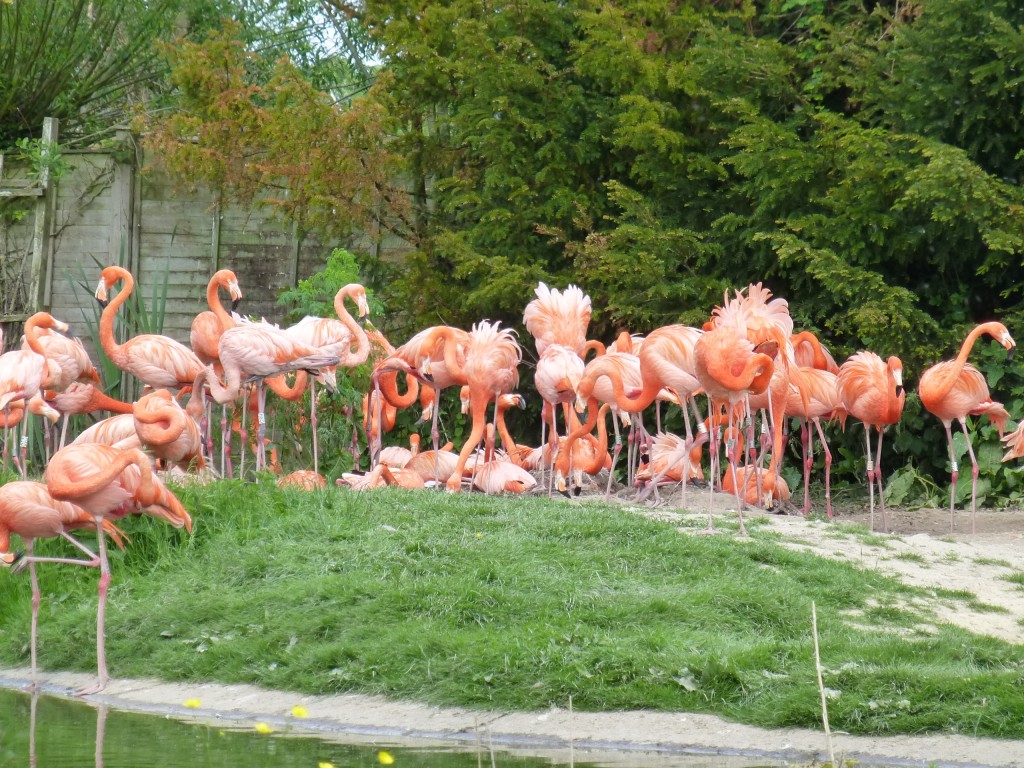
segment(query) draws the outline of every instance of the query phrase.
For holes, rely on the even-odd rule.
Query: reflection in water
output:
[[[0,688],[0,768],[83,768],[165,768],[169,766],[271,768],[315,768],[319,765],[353,768],[380,768],[380,750],[387,750],[400,768],[551,768],[555,766],[613,765],[646,768],[736,768],[768,765],[772,761],[708,755],[692,756],[651,753],[589,753],[583,758],[578,748],[560,751],[558,758],[528,756],[497,751],[486,737],[456,750],[449,746],[415,749],[394,747],[391,742],[379,742],[363,736],[363,743],[342,743],[288,732],[287,726],[275,726],[274,736],[256,734],[254,721],[233,727],[185,722],[166,717],[126,712],[88,703],[35,693],[29,694]]]

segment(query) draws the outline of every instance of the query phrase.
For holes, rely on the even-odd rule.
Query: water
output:
[[[255,733],[251,726],[240,728],[184,722],[168,717],[126,712],[57,697],[0,689],[0,767],[38,768],[167,768],[171,766],[269,768],[377,768],[391,757],[396,768],[535,768],[568,764],[568,749],[562,749],[555,758],[490,750],[486,744],[424,748],[410,748],[377,743],[341,743],[311,735],[282,732],[265,735]],[[637,753],[588,755],[585,751],[577,751],[574,766],[636,766],[646,768],[734,768],[767,763],[740,759]],[[355,736],[340,737],[356,741]]]

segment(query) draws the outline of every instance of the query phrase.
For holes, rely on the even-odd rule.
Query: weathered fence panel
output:
[[[258,203],[245,207],[222,204],[210,189],[184,192],[162,173],[144,169],[142,156],[133,138],[125,134],[117,151],[69,151],[63,155],[69,171],[49,184],[51,208],[42,222],[36,214],[35,198],[24,193],[33,183],[23,164],[8,158],[0,167],[0,322],[6,322],[5,348],[12,348],[24,318],[41,308],[70,323],[85,339],[98,311],[93,295],[102,266],[121,263],[136,276],[138,290],[149,308],[154,293],[167,296],[162,332],[187,344],[192,318],[206,307],[205,288],[215,270],[229,268],[237,273],[245,298],[241,312],[279,323],[284,313],[275,301],[279,292],[323,267],[332,248],[346,243],[324,243],[312,237],[299,238],[294,228]],[[32,286],[32,253],[43,253],[42,277]],[[24,214],[14,215],[15,206],[5,198],[5,189],[10,200],[17,194]],[[41,252],[36,240],[44,238]]]

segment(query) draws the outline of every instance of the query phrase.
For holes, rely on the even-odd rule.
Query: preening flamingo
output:
[[[127,270],[118,266],[108,266],[103,270],[95,295],[103,307],[99,325],[100,341],[103,351],[117,367],[133,375],[144,384],[153,389],[165,388],[175,390],[191,385],[204,365],[193,351],[169,337],[157,334],[143,334],[132,337],[121,344],[117,343],[114,333],[114,320],[120,306],[126,302],[134,289],[135,280]],[[113,299],[109,299],[109,292],[118,282],[123,282],[122,288]]]
[[[25,321],[23,349],[29,349],[47,359],[46,388],[57,392],[64,391],[74,382],[91,383],[100,383],[100,377],[81,340],[71,335],[67,324],[57,320],[45,312],[37,312]]]
[[[467,383],[464,367],[469,339],[469,335],[466,331],[449,326],[433,326],[418,333],[382,360],[375,366],[373,378],[375,391],[380,391],[380,380],[390,371],[402,371],[431,385],[435,392],[435,397],[439,398],[441,391],[452,386],[461,386]],[[440,444],[440,433],[438,427],[438,409],[436,401],[431,414],[432,422],[431,434],[435,456]],[[380,449],[379,444],[371,449],[374,463]]]
[[[111,577],[103,529],[106,519],[116,519],[132,513],[147,514],[164,520],[174,526],[191,531],[191,518],[180,502],[153,473],[149,457],[137,449],[123,450],[99,444],[72,444],[56,452],[48,464],[44,476],[50,494],[56,499],[75,503],[95,518],[98,531],[98,555],[100,560],[99,599],[97,614],[97,657],[98,677],[96,685],[80,693],[89,693],[103,690],[108,680],[104,636],[106,597]]]
[[[723,405],[728,413],[728,428],[732,428],[734,407],[742,402],[745,406],[748,396],[766,391],[774,372],[774,359],[778,349],[775,342],[765,342],[757,347],[730,324],[722,324],[704,333],[695,344],[694,354],[697,377],[711,403],[711,412],[716,414]],[[740,487],[736,478],[737,452],[733,443],[726,448],[734,487]],[[739,528],[741,535],[746,533],[742,517],[743,497],[737,497],[741,500],[738,506]],[[711,442],[712,469],[711,478],[717,473],[714,464],[717,440]],[[713,528],[709,505],[709,531]],[[714,483],[709,483],[713,491]]]
[[[977,325],[966,337],[955,360],[941,362],[925,370],[920,379],[918,389],[922,405],[943,423],[946,435],[951,466],[950,511],[950,527],[952,532],[955,490],[959,473],[952,438],[951,425],[953,420],[959,421],[962,427],[972,465],[971,520],[971,532],[975,533],[976,497],[979,468],[972,446],[966,420],[967,415],[986,415],[997,427],[1002,437],[1009,415],[1003,405],[991,400],[988,387],[983,374],[966,361],[977,339],[986,334],[995,339],[1006,348],[1010,358],[1015,350],[1015,343],[1005,326],[997,321]]]
[[[0,564],[18,569],[27,566],[30,572],[32,609],[30,653],[31,663],[31,677],[34,686],[37,672],[38,618],[40,603],[40,591],[35,565],[38,561],[100,567],[99,557],[70,535],[70,531],[81,529],[96,529],[97,520],[83,509],[69,502],[54,500],[44,484],[31,481],[12,481],[0,487]],[[88,559],[78,559],[34,556],[33,548],[35,539],[61,536],[85,553]],[[103,520],[103,528],[119,548],[124,549],[124,536],[112,521]],[[21,536],[25,549],[25,556],[11,550],[11,533]]]
[[[903,366],[899,358],[891,355],[885,362],[875,353],[868,351],[859,351],[841,365],[837,380],[839,398],[843,411],[864,423],[866,446],[866,460],[869,496],[870,519],[873,530],[874,506],[874,485],[877,478],[881,509],[883,532],[888,530],[884,501],[881,464],[881,455],[884,427],[899,422],[904,406],[905,398],[902,381]],[[876,458],[872,461],[870,432],[873,426],[879,433]]]
[[[518,386],[519,377],[517,368],[521,360],[521,351],[511,329],[500,329],[499,324],[482,321],[472,326],[466,350],[464,372],[470,391],[472,422],[472,429],[459,454],[459,461],[453,474],[446,483],[448,492],[458,492],[461,488],[461,476],[467,460],[484,436],[487,404],[491,401],[496,401],[501,394],[509,393]]]

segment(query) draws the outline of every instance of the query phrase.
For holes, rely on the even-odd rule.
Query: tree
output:
[[[19,138],[39,135],[44,116],[61,118],[65,142],[126,121],[134,104],[144,99],[162,65],[154,47],[157,40],[169,37],[184,0],[16,0],[0,4],[0,66],[5,75],[0,80],[0,148],[12,145]]]

